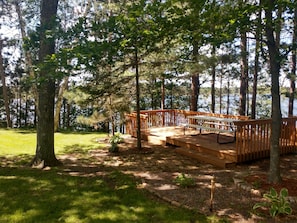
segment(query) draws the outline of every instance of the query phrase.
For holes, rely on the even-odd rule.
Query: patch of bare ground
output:
[[[263,160],[235,166],[228,169],[223,169],[217,168],[209,164],[199,162],[176,153],[172,147],[150,145],[143,141],[144,149],[140,151],[136,149],[135,139],[125,139],[125,143],[121,144],[119,152],[115,154],[109,153],[107,148],[104,150],[95,150],[89,151],[88,158],[80,158],[75,155],[60,157],[63,161],[65,165],[65,169],[69,174],[90,176],[95,175],[105,176],[110,171],[116,169],[124,173],[131,174],[140,180],[139,188],[147,189],[154,195],[172,204],[189,208],[208,215],[216,215],[227,218],[232,222],[271,222],[272,220],[266,212],[261,215],[255,215],[252,209],[253,205],[264,200],[260,194],[250,192],[254,189],[266,191],[271,185],[266,185],[265,176],[267,175],[269,166],[269,160]],[[281,172],[284,178],[283,184],[278,185],[280,188],[285,187],[289,189],[289,195],[296,196],[297,162],[297,155],[290,155],[281,158]],[[174,180],[181,173],[186,174],[194,179],[196,183],[195,187],[183,188],[177,186]],[[280,222],[297,222],[297,206],[296,202],[292,202],[293,213],[289,216],[282,216],[277,220]],[[210,196],[211,180],[215,178],[215,187],[212,212],[210,210]],[[249,185],[244,187],[234,183],[234,179],[240,182]]]

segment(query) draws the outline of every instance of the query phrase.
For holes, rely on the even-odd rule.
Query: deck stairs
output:
[[[208,163],[221,168],[228,168],[236,163],[236,155],[234,149],[234,143],[222,144],[217,143],[216,134],[203,134],[201,135],[196,132],[192,132],[185,135],[182,129],[173,129],[176,131],[166,129],[162,130],[163,129],[158,129],[156,134],[154,131],[143,135],[143,139],[147,141],[151,144],[164,146],[166,145],[170,146],[174,149],[176,153],[189,157],[204,163]],[[221,138],[222,141],[226,140],[228,142],[229,138],[224,139],[224,135]],[[175,134],[178,132],[180,134]]]
[[[166,141],[167,141],[167,145],[171,145],[175,148],[175,152],[186,156],[195,159],[199,161],[199,162],[208,163],[221,168],[227,168],[236,164],[235,155],[234,156],[232,149],[231,151],[227,151],[218,149],[214,149],[205,147],[199,143],[193,144],[185,142],[179,142],[174,139],[175,138],[169,137],[168,137]]]

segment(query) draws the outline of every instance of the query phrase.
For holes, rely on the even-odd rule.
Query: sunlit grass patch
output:
[[[104,145],[99,142],[101,138],[105,138],[108,134],[95,132],[81,134],[73,132],[75,133],[55,133],[55,150],[56,154],[63,154],[73,152],[77,152],[82,153],[92,149],[102,148]],[[1,147],[0,151],[0,155],[16,155],[25,154],[34,155],[36,148],[36,131],[30,130],[0,129]]]

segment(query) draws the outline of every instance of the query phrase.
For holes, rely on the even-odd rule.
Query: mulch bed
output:
[[[268,178],[267,174],[251,174],[244,178],[245,181],[251,185],[254,189],[258,189],[259,190],[263,193],[270,191],[271,188],[273,188],[279,193],[282,188],[284,188],[288,189],[289,193],[289,196],[297,197],[297,179],[283,177],[281,182],[277,184],[273,184],[268,182]]]

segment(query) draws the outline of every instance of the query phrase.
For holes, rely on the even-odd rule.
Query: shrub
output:
[[[119,151],[118,144],[122,142],[123,140],[121,133],[118,132],[116,133],[111,137],[109,141],[111,145],[110,149],[109,147],[109,152],[111,152],[115,153]]]

